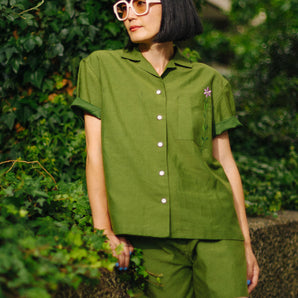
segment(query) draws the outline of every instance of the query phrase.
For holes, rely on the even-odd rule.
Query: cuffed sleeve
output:
[[[215,103],[214,112],[214,129],[213,134],[214,136],[219,135],[225,131],[234,128],[238,127],[242,125],[236,116],[235,104],[230,84],[226,81],[221,92],[220,93]]]
[[[78,115],[81,120],[84,120],[84,114],[85,112],[94,116],[100,119],[101,117],[101,109],[98,107],[88,102],[77,97],[73,102],[71,106],[72,110]]]
[[[101,118],[102,94],[102,90],[100,78],[99,73],[98,60],[91,55],[81,61],[78,75],[77,90],[77,96],[73,102],[71,106],[72,110],[82,119],[85,112],[86,112],[98,118]]]

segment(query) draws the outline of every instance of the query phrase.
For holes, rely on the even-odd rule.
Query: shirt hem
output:
[[[154,233],[146,232],[148,233],[125,230],[119,230],[113,232],[117,235],[124,235],[137,236],[150,237],[159,238],[180,239],[196,239],[217,240],[242,240],[243,242],[244,238],[243,235],[238,233],[225,233],[227,232],[219,233],[208,233],[204,232],[196,233],[189,234],[181,232],[179,233]]]

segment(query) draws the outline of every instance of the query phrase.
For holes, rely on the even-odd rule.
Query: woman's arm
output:
[[[92,212],[93,223],[95,228],[100,230],[104,230],[104,234],[108,237],[114,256],[118,258],[119,268],[128,268],[129,263],[130,252],[134,251],[132,245],[122,237],[117,237],[112,230],[108,207],[107,197],[105,183],[103,163],[101,137],[101,120],[88,114],[84,114],[86,141],[87,154],[86,165],[86,175],[88,195]],[[123,242],[124,248],[120,255],[116,255],[115,248]]]
[[[244,194],[242,184],[239,172],[231,151],[229,139],[228,132],[225,132],[218,136],[213,139],[213,155],[215,159],[219,161],[222,166],[227,177],[229,181],[233,192],[234,204],[238,219],[240,227],[242,231],[244,238],[245,249],[246,253],[247,269],[247,278],[252,281],[249,287],[248,286],[249,294],[256,286],[258,281],[259,269],[257,262],[252,250],[248,224],[246,215],[244,198]]]

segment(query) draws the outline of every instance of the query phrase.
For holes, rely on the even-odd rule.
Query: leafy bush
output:
[[[20,157],[25,160],[39,160],[47,167],[52,174],[65,181],[73,181],[84,175],[84,134],[80,130],[81,126],[78,120],[69,109],[74,89],[73,82],[77,69],[79,61],[95,49],[121,47],[125,39],[120,26],[116,25],[111,2],[107,0],[100,1],[88,0],[83,1],[73,0],[64,2],[58,1],[42,1],[37,9],[30,10],[33,6],[32,1],[25,0],[15,1],[2,1],[0,3],[0,25],[1,33],[0,64],[4,70],[0,73],[0,91],[1,97],[0,108],[2,112],[0,118],[0,160],[16,159]]]
[[[297,119],[295,98],[297,98],[297,65],[296,50],[298,43],[297,29],[298,25],[296,18],[298,12],[296,3],[292,0],[286,1],[275,1],[271,0],[266,2],[254,1],[234,1],[231,16],[235,24],[241,25],[240,29],[242,33],[232,36],[232,42],[234,46],[235,56],[234,65],[236,69],[232,82],[236,91],[235,96],[240,112],[239,117],[244,126],[240,131],[234,131],[232,140],[234,147],[238,152],[243,152],[246,156],[239,157],[239,165],[243,172],[244,183],[247,194],[246,198],[248,203],[247,209],[249,214],[267,214],[283,209],[297,210],[298,197],[296,192],[298,176],[297,155]],[[265,17],[263,22],[257,26],[250,26],[253,19],[261,13]]]
[[[1,186],[0,191],[0,227],[1,231],[0,240],[0,297],[49,297],[65,284],[75,289],[82,283],[92,286],[98,284],[102,267],[112,271],[118,259],[111,256],[111,251],[103,236],[101,231],[93,231],[91,214],[88,200],[81,182],[71,183],[55,183],[52,176],[38,163],[25,164],[21,161],[16,161],[14,168],[10,168],[1,166],[0,171]],[[124,276],[134,288],[144,288],[147,274],[142,265],[142,256],[138,250],[131,258],[131,271]]]
[[[3,46],[0,51],[0,62],[4,70],[0,75],[1,86],[5,96],[16,90],[20,86],[25,89],[32,86],[43,92],[51,91],[53,85],[50,78],[53,73],[64,74],[68,71],[74,74],[81,59],[92,51],[101,48],[117,48],[122,46],[124,38],[119,25],[115,23],[111,1],[107,0],[98,1],[90,0],[74,0],[62,2],[57,0],[46,1],[36,10],[24,11],[32,6],[32,1],[24,0],[14,1],[0,0],[0,9],[2,16],[0,21],[1,35],[0,39]]]
[[[246,202],[246,210],[248,215],[268,215],[272,214],[277,215],[277,211],[282,209],[297,210],[298,208],[297,182],[298,178],[298,156],[293,147],[291,147],[287,156],[281,159],[274,159],[263,156],[256,159],[250,156],[237,153],[235,156],[239,165],[239,169],[242,175],[245,192]]]
[[[235,64],[236,70],[233,83],[237,91],[235,95],[241,112],[241,119],[245,125],[245,131],[236,135],[239,142],[246,143],[245,137],[251,139],[246,148],[255,156],[261,154],[273,157],[282,157],[286,155],[290,146],[297,146],[297,129],[296,106],[294,98],[297,98],[297,64],[296,51],[298,43],[298,25],[296,16],[298,12],[296,2],[292,0],[286,1],[239,1],[233,1],[233,8],[231,16],[235,24],[241,24],[241,34],[235,34],[232,38],[232,43],[236,54]],[[265,17],[263,22],[257,26],[249,25],[254,17],[262,13]],[[252,147],[251,140],[255,140]]]
[[[32,93],[31,95],[24,98],[17,96],[9,101],[1,104],[4,112],[1,118],[0,129],[5,132],[1,135],[2,151],[0,154],[0,159],[16,159],[20,158],[33,161],[38,160],[56,177],[64,181],[74,181],[84,176],[85,142],[85,133],[80,129],[81,125],[78,119],[69,108],[71,97],[64,91],[54,89],[54,93],[47,95],[37,92]],[[62,77],[55,83],[55,87],[63,81]]]

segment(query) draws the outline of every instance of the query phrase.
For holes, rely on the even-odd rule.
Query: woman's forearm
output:
[[[96,229],[104,230],[106,234],[111,233],[112,231],[108,207],[107,197],[105,183],[103,163],[102,153],[101,134],[101,120],[91,115],[85,114],[84,118],[85,122],[86,144],[87,153],[86,168],[86,176],[88,195],[92,212],[93,224]]]
[[[240,227],[244,237],[245,245],[250,247],[251,242],[248,223],[245,208],[245,204],[243,188],[240,175],[230,147],[229,137],[227,131],[221,135],[217,137],[213,140],[213,154],[216,159],[220,162],[228,179],[232,189],[235,209],[238,219]]]
[[[243,188],[239,172],[235,161],[233,157],[230,157],[233,159],[227,163],[229,164],[224,166],[223,167],[226,175],[230,183],[233,194],[234,204],[239,223],[241,229],[244,237],[245,245],[251,246],[251,241],[249,232],[249,228],[246,215],[244,195]]]
[[[93,224],[96,229],[105,230],[106,233],[112,231],[110,220],[106,192],[103,170],[102,162],[100,162],[99,158],[93,158],[87,155],[86,166],[86,175],[88,195],[91,208],[92,212]]]

